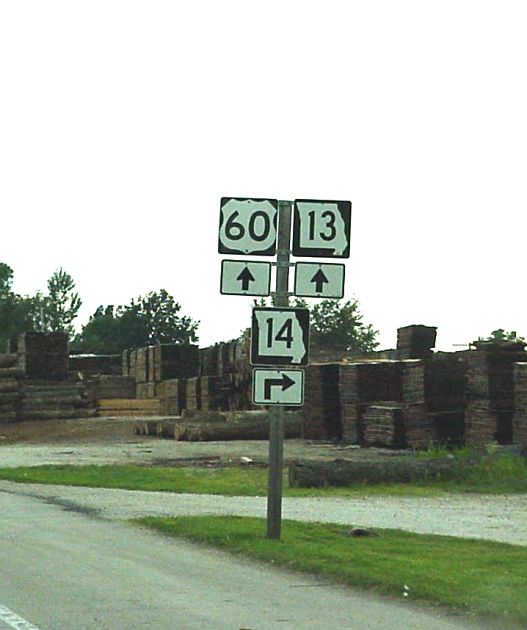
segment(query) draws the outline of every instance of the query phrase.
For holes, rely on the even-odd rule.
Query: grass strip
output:
[[[214,468],[182,467],[152,467],[132,465],[48,465],[41,466],[0,469],[0,478],[18,482],[68,485],[154,491],[219,494],[229,496],[265,496],[267,492],[267,469],[246,466]],[[523,459],[512,456],[483,457],[476,461],[461,459],[449,478],[431,479],[409,483],[387,483],[371,485],[359,482],[353,486],[318,488],[289,488],[286,471],[284,471],[283,495],[293,497],[344,497],[380,495],[411,496],[436,496],[449,492],[493,493],[497,494],[527,492],[527,465]]]
[[[280,566],[329,578],[356,587],[372,589],[378,592],[429,604],[447,606],[460,613],[470,613],[498,619],[506,625],[527,626],[527,548],[505,544],[441,536],[423,535],[394,530],[373,530],[376,536],[350,537],[350,526],[283,521],[282,540],[268,540],[265,536],[265,519],[238,517],[179,517],[175,518],[142,518],[133,521],[169,535],[217,547]]]

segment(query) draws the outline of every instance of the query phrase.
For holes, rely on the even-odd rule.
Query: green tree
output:
[[[506,331],[500,328],[493,331],[491,333],[488,337],[478,337],[478,342],[491,341],[524,341],[523,337],[518,337],[516,331]]]
[[[60,331],[67,332],[71,338],[74,333],[74,321],[82,304],[82,300],[75,290],[75,282],[69,273],[61,268],[52,274],[47,283],[47,295],[38,292],[33,299],[34,303],[33,309],[36,329],[42,332],[55,332]]]
[[[0,352],[5,350],[10,339],[17,336],[23,332],[34,329],[34,301],[30,298],[21,296],[17,294],[12,290],[13,278],[13,270],[6,263],[0,263]]]
[[[151,292],[132,301],[126,306],[100,306],[92,316],[75,340],[72,347],[74,351],[115,354],[128,348],[141,347],[158,343],[192,343],[198,341],[197,332],[199,322],[180,314],[181,307],[169,293],[163,289],[158,292]]]

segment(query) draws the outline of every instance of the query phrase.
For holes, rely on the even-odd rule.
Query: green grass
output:
[[[283,521],[282,540],[268,540],[265,536],[266,525],[264,519],[233,517],[180,517],[176,518],[145,518],[134,521],[167,534],[210,545],[285,567],[326,577],[349,585],[371,589],[403,599],[406,585],[409,599],[452,608],[459,612],[477,614],[499,619],[501,623],[508,621],[523,625],[527,624],[527,548],[478,540],[467,540],[443,536],[420,535],[394,530],[375,530],[379,537],[349,537],[348,532],[352,528],[338,525]]]
[[[263,496],[267,494],[267,470],[262,468],[242,467],[209,468],[187,467],[163,467],[95,465],[82,466],[67,465],[0,469],[0,478],[18,482],[56,484],[141,490],[220,494],[231,496]],[[475,457],[462,453],[457,458],[453,473],[448,478],[417,481],[411,483],[357,484],[351,487],[307,488],[289,488],[286,471],[284,471],[283,496],[349,496],[376,495],[387,494],[399,496],[436,496],[447,492],[504,493],[527,492],[527,466],[526,461],[512,455],[499,457],[487,455]]]

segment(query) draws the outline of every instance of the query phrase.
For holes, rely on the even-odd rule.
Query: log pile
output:
[[[96,414],[94,409],[89,403],[84,383],[72,377],[66,380],[59,381],[38,379],[28,379],[20,381],[20,420],[28,420],[62,419],[91,417]]]
[[[19,382],[24,373],[21,369],[16,367],[17,359],[17,355],[13,353],[8,353],[4,354],[0,354],[0,423],[8,423],[18,421],[19,403]]]
[[[515,408],[513,419],[513,440],[515,444],[527,445],[527,362],[519,362],[514,365],[514,386]]]
[[[306,367],[305,376],[305,397],[302,409],[302,428],[301,435],[304,439],[321,440],[342,439],[341,406],[339,394],[339,364],[311,364]]]
[[[428,326],[418,325],[412,325],[399,328],[397,332],[397,355],[399,359],[422,359],[427,358],[432,354],[432,350],[435,346],[436,340],[437,328]]]
[[[494,342],[474,342],[475,349],[467,353],[467,377],[465,431],[465,444],[471,446],[480,446],[493,442],[500,444],[509,444],[513,442],[513,419],[515,407],[514,394],[514,364],[525,361],[527,356],[524,350],[526,343],[517,341],[498,341]]]

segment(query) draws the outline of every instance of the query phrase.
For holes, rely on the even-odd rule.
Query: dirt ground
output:
[[[153,465],[177,465],[192,463],[199,465],[243,463],[246,457],[256,464],[266,464],[268,457],[268,440],[213,442],[181,442],[168,439],[135,435],[133,428],[137,418],[99,418],[34,421],[0,425],[0,466],[32,465],[43,464],[77,463],[133,463]],[[401,451],[392,451],[385,449],[362,449],[355,446],[344,446],[335,444],[292,439],[284,442],[284,463],[297,459],[333,460],[337,458],[384,459],[389,456],[402,456]]]

